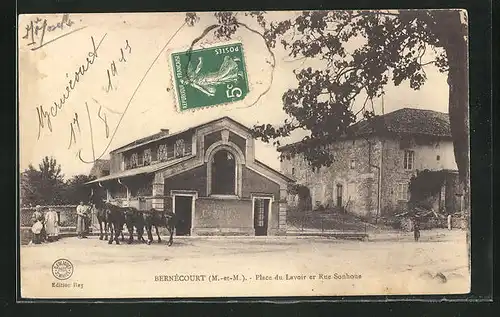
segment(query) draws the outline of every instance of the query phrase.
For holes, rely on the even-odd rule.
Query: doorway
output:
[[[336,206],[338,207],[342,207],[343,205],[342,197],[343,191],[343,186],[341,184],[337,184],[336,187]]]
[[[254,198],[254,207],[253,205],[254,213],[254,227],[256,236],[266,236],[268,233],[269,214],[271,198]]]
[[[192,208],[193,196],[186,196],[174,195],[175,203],[175,209],[174,211],[176,215],[177,219],[176,225],[175,227],[177,236],[186,236],[191,234],[192,220]]]

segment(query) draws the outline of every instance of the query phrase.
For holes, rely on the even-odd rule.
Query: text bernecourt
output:
[[[255,282],[264,281],[293,281],[316,280],[345,280],[362,279],[362,274],[340,273],[334,273],[332,274],[310,274],[306,275],[302,274],[280,274],[270,275],[256,274],[252,276],[246,276],[242,274],[219,275],[215,274],[208,275],[204,274],[181,274],[161,275],[157,275],[153,278],[155,282],[236,282],[257,281]]]

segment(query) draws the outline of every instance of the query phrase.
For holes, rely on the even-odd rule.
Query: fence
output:
[[[329,231],[344,232],[367,232],[368,222],[373,224],[373,220],[363,219],[352,214],[339,212],[332,212],[331,210],[323,211],[301,211],[293,210],[287,212],[287,226],[290,231],[309,232],[316,231],[325,232]],[[380,228],[393,229],[405,231],[409,231],[413,230],[412,224],[410,218],[394,217],[381,217],[377,224]],[[420,228],[424,230],[436,228],[447,228],[447,221],[446,217],[440,218],[433,217],[420,222]],[[464,219],[457,215],[452,216],[452,229],[465,229],[466,225]]]
[[[345,213],[326,211],[291,211],[287,213],[287,227],[301,232],[312,231],[318,231],[325,232],[329,231],[342,232],[362,232],[366,233],[367,229],[367,225],[352,215]]]

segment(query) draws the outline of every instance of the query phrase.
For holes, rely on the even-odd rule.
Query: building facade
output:
[[[176,229],[176,235],[274,235],[286,232],[286,192],[288,184],[293,180],[256,159],[254,141],[251,130],[227,116],[213,121],[172,134],[165,128],[156,134],[133,142],[110,152],[110,174],[89,182],[93,189],[105,191],[107,200],[145,210],[153,208],[160,210],[171,210],[177,214],[179,220]]]
[[[351,134],[328,146],[335,159],[331,167],[323,167],[314,172],[301,155],[281,162],[281,172],[295,179],[297,183],[309,188],[313,206],[338,207],[364,217],[384,216],[397,212],[405,208],[409,199],[409,185],[411,177],[421,170],[444,170],[448,171],[445,183],[441,192],[436,199],[434,209],[453,213],[459,211],[463,204],[455,160],[448,115],[434,111],[405,108],[377,117],[375,123],[360,122],[352,126]],[[297,195],[288,197],[288,204],[297,205]],[[282,146],[279,151],[287,151],[287,146]]]

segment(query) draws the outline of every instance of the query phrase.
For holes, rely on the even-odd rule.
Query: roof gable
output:
[[[227,116],[225,116],[220,118],[203,123],[174,133],[168,134],[168,132],[161,131],[161,132],[142,138],[136,140],[123,146],[116,148],[109,153],[114,153],[127,151],[149,143],[155,142],[161,140],[166,140],[180,135],[181,134],[196,130],[209,125],[215,124],[221,121],[228,121],[240,127],[246,131],[250,132],[249,128],[235,120]]]

